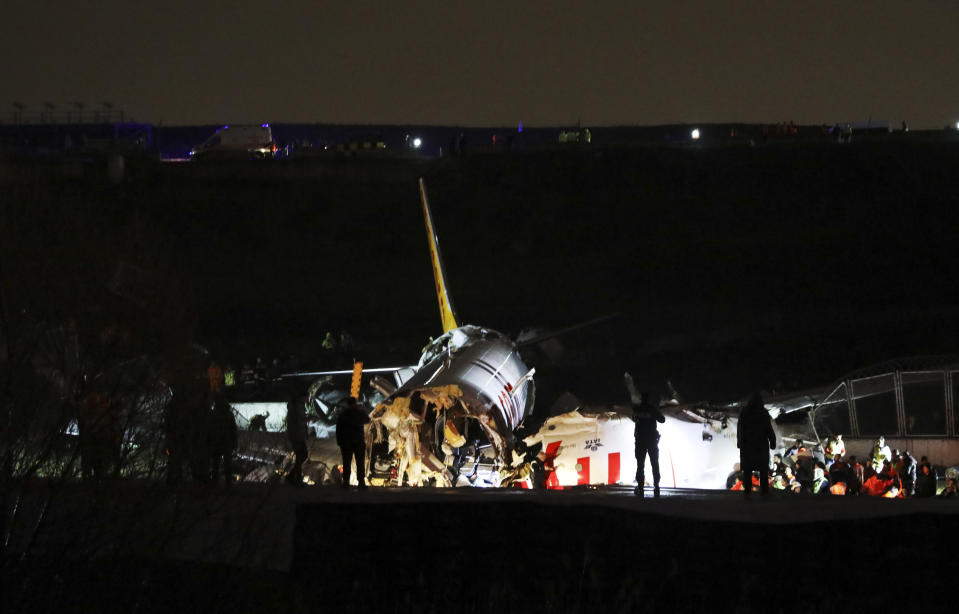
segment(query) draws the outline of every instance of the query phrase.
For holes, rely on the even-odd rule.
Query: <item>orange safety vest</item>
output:
[[[846,484],[842,482],[838,482],[830,486],[829,490],[831,494],[836,495],[846,495]]]
[[[217,393],[221,391],[224,378],[222,368],[212,365],[208,369],[208,376],[211,392]]]

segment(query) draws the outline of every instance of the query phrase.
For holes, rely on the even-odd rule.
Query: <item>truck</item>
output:
[[[237,158],[266,159],[273,158],[277,150],[277,146],[273,138],[269,124],[258,125],[224,126],[217,130],[214,134],[190,151],[190,157],[194,160],[220,157],[225,158]]]

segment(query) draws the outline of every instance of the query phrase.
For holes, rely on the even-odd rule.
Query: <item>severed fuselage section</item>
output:
[[[435,340],[425,350],[414,374],[377,405],[371,415],[372,424],[368,432],[371,476],[377,483],[448,486],[477,479],[477,467],[484,463],[496,470],[508,467],[514,442],[513,433],[532,410],[534,399],[533,371],[524,364],[513,342],[499,332],[478,326],[466,325],[451,330]]]

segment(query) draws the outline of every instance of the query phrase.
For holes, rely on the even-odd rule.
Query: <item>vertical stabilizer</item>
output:
[[[434,228],[427,198],[424,180],[419,178],[419,187],[426,225],[432,264],[440,312],[444,333],[459,327],[455,316],[455,312],[447,288],[446,279],[437,238]]]

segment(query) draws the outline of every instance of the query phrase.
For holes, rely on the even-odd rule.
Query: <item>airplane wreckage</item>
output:
[[[520,440],[517,431],[532,412],[535,398],[534,371],[522,361],[518,343],[493,329],[459,324],[447,288],[446,277],[423,180],[419,188],[444,334],[429,343],[415,367],[366,370],[393,373],[394,383],[378,374],[371,380],[372,396],[361,395],[361,405],[373,406],[367,431],[367,478],[372,485],[495,486],[531,487],[533,462],[537,459],[548,469],[547,488],[605,484],[633,484],[636,471],[631,406],[585,406],[577,401],[565,405],[563,413],[548,417],[536,433]],[[721,488],[739,457],[736,442],[737,404],[715,407],[704,404],[683,404],[674,398],[660,406],[667,420],[661,427],[660,462],[663,486]],[[337,482],[340,457],[332,435],[335,418],[348,393],[334,389],[330,377],[354,371],[318,371],[289,374],[285,377],[322,376],[309,388],[307,403],[320,419],[313,424],[318,436],[310,443],[310,460],[303,469],[306,481],[313,483]],[[792,421],[790,436],[815,441],[815,433],[807,417]],[[234,404],[240,416],[249,419],[254,408]]]

